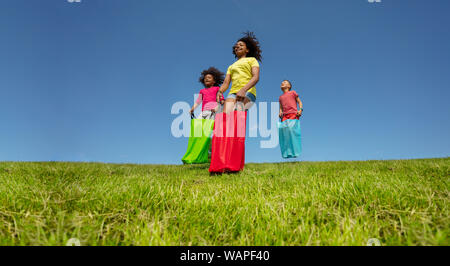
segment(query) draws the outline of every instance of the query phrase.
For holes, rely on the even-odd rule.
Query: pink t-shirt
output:
[[[296,97],[298,97],[298,94],[293,90],[291,90],[287,92],[282,94],[279,98],[279,100],[282,110],[283,114],[296,113],[297,111],[297,106]]]
[[[218,87],[211,87],[209,88],[205,88],[200,90],[199,95],[196,101],[197,105],[198,104],[202,103],[202,111],[215,109],[217,105],[216,97],[217,99],[217,94],[220,88]],[[221,96],[220,100],[224,100],[223,96]]]

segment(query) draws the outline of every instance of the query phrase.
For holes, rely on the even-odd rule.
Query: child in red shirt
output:
[[[297,93],[293,90],[291,90],[292,86],[291,82],[285,79],[281,84],[281,89],[283,93],[279,98],[280,108],[279,112],[279,116],[282,120],[282,122],[288,119],[298,119],[302,115],[303,107],[302,103],[299,98]],[[297,102],[299,106],[299,111],[297,108]]]

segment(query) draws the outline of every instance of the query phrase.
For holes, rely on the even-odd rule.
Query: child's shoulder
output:
[[[245,59],[247,62],[254,63],[259,61],[254,57],[246,57]]]
[[[204,92],[211,91],[219,90],[221,88],[217,86],[212,86],[214,87],[205,88],[201,89],[200,92]]]
[[[227,72],[232,69],[236,67],[239,68],[243,66],[247,66],[251,67],[254,66],[258,66],[259,68],[259,64],[255,57],[246,57],[237,60],[231,64],[228,68]]]
[[[257,61],[255,57],[246,57],[239,59],[234,62],[233,64],[239,64],[244,63]]]
[[[203,88],[201,89],[200,89],[199,93],[202,94],[204,94],[208,92],[208,88]]]

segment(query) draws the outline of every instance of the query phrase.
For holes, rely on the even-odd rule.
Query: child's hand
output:
[[[236,93],[236,100],[239,101],[244,101],[246,93],[246,90],[242,89],[240,90]]]
[[[281,111],[279,114],[280,119],[281,118],[283,117],[283,113]]]
[[[300,117],[302,114],[302,110],[298,110],[297,113],[297,117]]]
[[[219,91],[217,94],[216,99],[217,102],[222,102],[220,100],[222,96],[223,98],[223,93]]]

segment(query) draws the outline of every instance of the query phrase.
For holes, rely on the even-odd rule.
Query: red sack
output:
[[[244,168],[245,160],[245,140],[246,124],[247,112],[243,111],[234,111],[227,114],[225,113],[218,113],[215,118],[212,142],[211,164],[210,165],[209,172],[234,172],[242,170]]]

